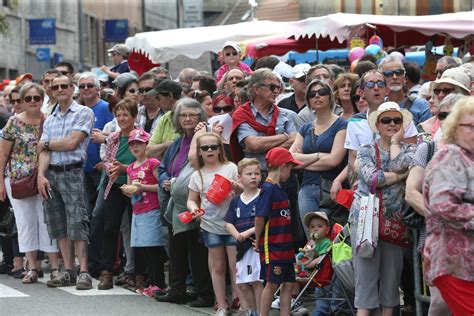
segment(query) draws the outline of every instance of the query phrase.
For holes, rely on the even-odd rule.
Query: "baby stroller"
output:
[[[305,298],[305,301],[311,300],[339,302],[338,306],[347,304],[345,308],[338,308],[336,314],[355,315],[353,304],[353,298],[355,286],[354,283],[354,275],[352,263],[352,251],[350,246],[346,242],[346,238],[350,235],[348,224],[344,227],[336,223],[332,227],[328,238],[333,242],[331,251],[323,256],[312,272],[306,277],[297,277],[297,281],[303,286],[299,294],[292,303],[292,308],[302,297],[305,292],[308,288],[324,287],[331,284],[331,292],[329,297],[316,297]],[[297,271],[297,275],[300,275]]]

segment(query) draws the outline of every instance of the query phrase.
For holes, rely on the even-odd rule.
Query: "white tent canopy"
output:
[[[198,58],[205,52],[217,52],[222,49],[223,42],[230,40],[239,42],[248,39],[277,34],[282,34],[287,30],[288,22],[256,21],[228,25],[178,29],[151,32],[139,33],[134,36],[127,39],[126,44],[134,51],[139,52],[147,56],[154,63],[166,63],[173,59],[180,54],[191,58]]]

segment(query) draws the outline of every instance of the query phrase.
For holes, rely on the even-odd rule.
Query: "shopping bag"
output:
[[[363,258],[372,258],[378,243],[379,217],[379,198],[374,193],[370,193],[369,196],[365,196],[361,197],[357,233],[356,254]]]

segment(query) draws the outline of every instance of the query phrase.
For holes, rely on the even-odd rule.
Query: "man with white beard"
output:
[[[432,116],[429,107],[429,103],[424,99],[417,97],[407,95],[406,78],[406,72],[401,60],[395,56],[391,56],[389,55],[380,62],[379,69],[383,74],[385,78],[389,92],[387,99],[387,101],[392,101],[398,103],[400,107],[409,110],[413,116],[413,121],[415,125],[423,122]]]

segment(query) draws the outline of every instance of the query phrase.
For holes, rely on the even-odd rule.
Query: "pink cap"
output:
[[[148,142],[150,138],[150,134],[145,131],[142,129],[136,129],[129,133],[128,143],[130,143],[133,141],[138,141],[144,143],[148,143]]]

